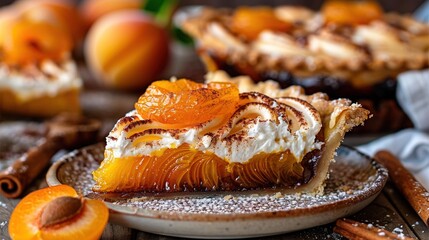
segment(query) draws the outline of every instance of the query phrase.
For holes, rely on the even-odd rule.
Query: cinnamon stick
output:
[[[48,127],[48,133],[41,144],[28,150],[27,153],[22,156],[4,171],[0,172],[0,194],[10,198],[17,198],[23,193],[26,188],[48,165],[53,155],[61,149],[73,149],[96,142],[101,123],[95,119],[89,119],[82,116],[69,114],[62,114],[47,123]]]
[[[41,144],[35,147],[31,148],[28,152],[23,155],[9,167],[0,173],[0,193],[6,197],[11,198],[16,198],[20,196],[26,188],[48,165],[53,155],[61,148],[61,144],[53,139],[45,139]]]
[[[335,232],[347,238],[347,239],[356,240],[366,239],[367,240],[378,240],[393,239],[397,239],[412,240],[413,238],[402,236],[380,228],[348,219],[340,219],[336,221],[336,225],[334,228],[334,232]]]
[[[387,151],[380,151],[375,154],[375,159],[382,164],[387,168],[389,172],[390,178],[394,184],[407,200],[423,221],[429,227],[429,193],[414,177],[402,164],[394,155]]]

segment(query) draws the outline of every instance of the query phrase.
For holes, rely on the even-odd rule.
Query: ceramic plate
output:
[[[238,238],[257,237],[284,233],[312,227],[332,222],[341,217],[355,213],[369,204],[381,191],[386,181],[388,175],[386,169],[368,157],[349,147],[342,146],[338,150],[336,162],[332,164],[330,171],[330,177],[326,184],[324,195],[316,196],[308,194],[282,194],[276,190],[262,191],[211,193],[198,193],[154,196],[130,195],[99,195],[92,191],[93,182],[91,172],[96,169],[103,158],[104,145],[99,144],[75,151],[65,156],[51,167],[47,175],[47,181],[50,186],[61,184],[66,184],[75,188],[80,194],[90,198],[104,199],[110,210],[110,221],[122,225],[144,231],[164,235],[193,238]]]

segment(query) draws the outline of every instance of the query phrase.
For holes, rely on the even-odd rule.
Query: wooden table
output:
[[[406,235],[419,239],[429,239],[429,230],[410,206],[393,186],[389,181],[381,194],[368,207],[349,217],[361,222],[370,223],[376,226],[380,226],[390,231],[402,232]],[[102,120],[103,126],[101,135],[104,136],[109,132],[115,122],[127,112],[132,109],[139,93],[122,93],[103,90],[99,89],[92,81],[86,81],[87,90],[82,94],[82,103],[85,114],[92,117],[96,117]],[[193,51],[188,48],[178,46],[174,48],[173,60],[176,64],[170,66],[164,75],[165,77],[174,75],[178,77],[187,77],[193,79],[202,81],[202,77],[204,73],[204,69]],[[107,224],[101,239],[173,239],[175,238],[156,235],[139,231],[125,227],[113,224]],[[339,235],[333,234],[333,224],[326,225],[287,234],[276,236],[267,237],[266,239],[342,239]],[[6,199],[0,195],[0,235],[1,239],[9,239],[8,229],[8,222],[12,211],[20,199]],[[47,186],[44,180],[44,172],[40,177],[27,192],[43,187]],[[355,138],[351,140],[355,143],[367,141],[369,138]],[[90,79],[83,73],[85,79]]]

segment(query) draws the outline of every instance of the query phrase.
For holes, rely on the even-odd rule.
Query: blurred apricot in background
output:
[[[121,10],[135,10],[140,8],[144,4],[145,0],[83,0],[80,9],[87,29],[98,19],[106,14]]]
[[[36,62],[40,62],[46,59],[55,60],[60,60],[70,53],[71,49],[79,43],[84,38],[84,33],[79,12],[71,2],[56,0],[44,0],[28,1],[19,1],[11,5],[4,8],[0,11],[0,47],[2,51],[2,60],[9,64],[18,65]]]
[[[136,10],[124,10],[111,13],[96,21],[89,31],[85,41],[84,52],[89,68],[95,77],[107,86],[115,89],[126,90],[137,90],[147,86],[158,77],[167,64],[169,55],[169,38],[166,30],[155,22],[152,17],[142,11]]]
[[[330,0],[325,2],[322,6],[322,12],[324,16],[327,23],[343,24],[348,25],[354,25],[365,24],[369,23],[374,20],[379,19],[383,16],[383,10],[381,6],[375,1],[350,1]]]
[[[62,0],[26,0],[17,2],[18,7],[22,9],[23,13],[26,17],[35,21],[45,20],[46,19],[56,23],[62,28],[67,31],[75,43],[81,41],[84,35],[84,29],[82,16],[72,1]]]

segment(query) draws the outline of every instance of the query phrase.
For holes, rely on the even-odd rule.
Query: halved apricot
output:
[[[242,7],[237,9],[234,13],[232,20],[232,30],[238,33],[248,39],[253,40],[257,38],[262,31],[267,30],[286,32],[291,28],[291,24],[277,18],[274,12],[271,8],[263,7]]]
[[[229,117],[236,109],[239,98],[239,92],[236,85],[229,83],[213,83],[205,84],[195,83],[186,79],[182,79],[174,82],[166,81],[158,81],[151,84],[135,105],[136,109],[141,116],[146,119],[150,119],[165,124],[179,124],[183,127],[196,125],[218,117]]]
[[[79,197],[75,190],[69,186],[64,185],[57,186],[46,188],[35,191],[24,197],[14,210],[11,216],[9,224],[9,233],[12,239],[62,239],[66,240],[79,239],[99,239],[103,231],[108,219],[108,209],[103,202],[97,200],[87,199]]]
[[[381,18],[383,14],[383,11],[379,4],[375,1],[367,0],[369,1],[350,1],[332,0],[325,3],[322,8],[322,12],[324,16],[327,23],[332,23],[344,25],[353,25],[366,24],[374,20]]]

